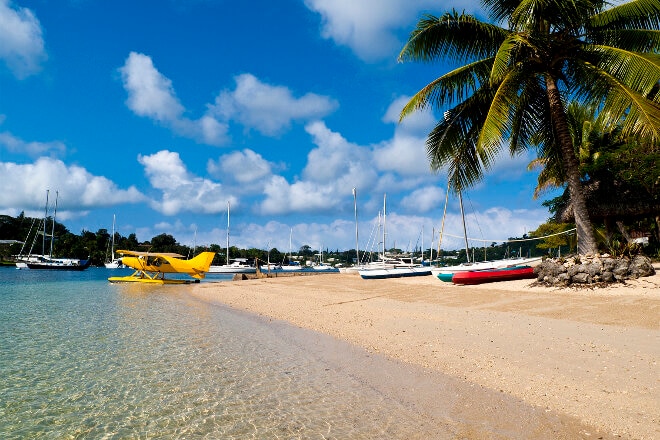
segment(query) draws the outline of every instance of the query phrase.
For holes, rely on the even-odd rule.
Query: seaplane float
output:
[[[186,259],[182,255],[174,253],[143,252],[137,251],[119,250],[115,253],[122,255],[121,260],[122,264],[135,270],[131,275],[109,277],[108,281],[115,283],[124,282],[132,282],[162,284],[181,284],[196,283],[203,279],[208,271],[216,252],[203,252],[191,259]],[[165,278],[165,274],[186,274],[194,279]]]

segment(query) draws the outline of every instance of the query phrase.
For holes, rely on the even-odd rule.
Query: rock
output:
[[[629,261],[626,259],[621,259],[616,262],[614,269],[612,271],[615,279],[619,280],[623,280],[627,279],[628,273]]]
[[[568,286],[572,284],[583,285],[621,282],[627,279],[654,275],[655,271],[649,258],[642,255],[638,255],[631,259],[624,257],[615,258],[608,255],[586,255],[563,259],[546,259],[533,269],[539,283],[554,286]]]
[[[601,281],[603,282],[610,283],[615,281],[615,279],[613,273],[610,271],[603,271],[601,275]]]
[[[591,278],[592,278],[588,273],[584,272],[580,272],[571,277],[571,282],[576,283],[584,284],[588,284],[592,282]]]

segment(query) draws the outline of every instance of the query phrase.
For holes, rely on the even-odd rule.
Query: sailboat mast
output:
[[[424,259],[424,226],[422,225],[422,238],[421,255],[421,261],[423,265]]]
[[[114,248],[115,244],[115,225],[116,217],[113,213],[112,233],[111,244],[111,253],[112,257],[111,262],[114,262],[115,260]]]
[[[354,202],[355,224],[355,228],[356,250],[356,264],[360,264],[359,252],[358,247],[358,224],[357,203],[356,189],[355,186],[352,190],[354,198]]]
[[[441,228],[439,232],[438,242],[437,249],[437,256],[439,259],[443,235],[447,209],[449,193],[451,182],[452,181],[448,181],[447,189],[446,194],[446,198],[443,213]]]
[[[226,245],[226,265],[230,265],[229,258],[229,239],[230,219],[230,201],[228,201],[227,204],[227,224]]]
[[[460,190],[458,193],[460,210],[461,212],[462,223],[464,232],[465,245],[467,262],[469,263],[470,261],[469,251],[469,247],[466,228],[464,212],[462,197],[462,194]]]
[[[45,255],[46,247],[45,243],[46,239],[47,231],[46,233],[47,223],[48,212],[49,196],[49,189],[47,189],[47,195],[45,208],[43,224],[42,246],[42,256]]]
[[[54,233],[56,217],[58,198],[59,193],[60,192],[56,191],[56,198],[53,217],[52,228],[50,243],[50,249],[49,258],[52,258],[53,251]]]
[[[383,259],[385,259],[386,247],[385,243],[386,241],[386,194],[384,194],[383,207]]]
[[[292,261],[292,228],[290,228],[289,248],[289,265],[291,265]]]

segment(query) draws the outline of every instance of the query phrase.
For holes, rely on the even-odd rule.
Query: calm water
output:
[[[454,438],[449,428],[430,421],[427,415],[373,383],[393,379],[389,377],[374,378],[365,372],[373,369],[371,356],[339,341],[190,298],[186,293],[192,286],[152,286],[107,283],[108,269],[93,268],[83,272],[51,272],[0,268],[0,437],[4,439],[45,438],[215,438],[230,439],[259,438]],[[397,375],[396,369],[380,374]]]

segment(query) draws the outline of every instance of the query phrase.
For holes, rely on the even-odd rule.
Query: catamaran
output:
[[[19,258],[16,263],[16,268],[21,269],[27,268],[34,269],[80,271],[89,267],[91,263],[90,259],[85,260],[70,258],[55,258],[52,256],[55,227],[55,221],[59,194],[57,191],[53,212],[51,234],[47,232],[48,211],[49,197],[49,190],[47,190],[46,199],[46,206],[41,228],[34,237],[31,250],[26,258]],[[38,234],[42,236],[42,255],[36,255],[31,252],[36,242]],[[49,241],[49,249],[47,249],[47,238]]]

